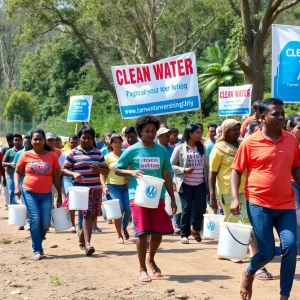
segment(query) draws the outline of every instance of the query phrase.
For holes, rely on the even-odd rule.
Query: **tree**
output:
[[[81,45],[93,62],[99,76],[110,93],[117,99],[115,90],[111,82],[110,66],[106,64],[105,56],[109,53],[111,55],[115,52],[115,62],[134,63],[151,63],[166,54],[168,48],[168,54],[175,54],[180,51],[195,50],[200,43],[202,34],[215,19],[213,12],[211,1],[207,0],[200,1],[192,0],[187,2],[178,0],[128,0],[124,1],[116,0],[101,1],[97,0],[68,0],[64,1],[46,0],[5,0],[5,6],[10,15],[14,15],[21,11],[25,23],[20,29],[26,38],[34,38],[54,30],[58,30],[76,37]]]
[[[215,45],[207,48],[205,53],[205,57],[206,61],[198,61],[198,65],[201,69],[201,73],[198,77],[200,88],[202,92],[202,96],[206,98],[215,96],[217,93],[219,85],[220,86],[236,85],[237,84],[242,83],[243,73],[239,68],[236,63],[235,57],[233,55],[229,47],[224,48],[219,45],[219,43],[215,43]]]
[[[31,93],[15,91],[11,95],[5,107],[4,112],[4,116],[11,120],[15,118],[19,119],[20,120],[22,119],[27,122],[27,121],[31,121],[35,114],[35,111],[37,104],[34,99]]]
[[[231,0],[227,0],[233,11],[239,19],[241,17],[242,25],[242,39],[241,41],[244,48],[243,51],[243,59],[240,49],[242,48],[237,44],[237,61],[244,73],[245,83],[253,84],[252,99],[253,101],[262,99],[264,92],[264,74],[263,70],[264,66],[264,46],[271,26],[279,15],[286,10],[296,5],[300,0],[292,0],[288,1],[284,0],[251,0],[240,0],[240,8],[237,4],[237,1]]]
[[[208,47],[205,52],[204,55],[206,61],[198,61],[198,65],[201,69],[201,73],[198,77],[199,84],[200,88],[203,105],[204,114],[206,115],[214,109],[215,103],[216,98],[219,86],[226,86],[239,84],[243,82],[243,72],[239,68],[237,64],[234,56],[229,47],[221,47],[217,41],[214,46]]]
[[[31,92],[38,100],[37,116],[42,117],[56,116],[60,114],[68,104],[68,92],[77,85],[81,75],[80,70],[86,63],[87,57],[77,40],[60,34],[50,42],[42,44],[36,47],[35,51],[29,52],[23,60],[20,72],[20,81],[19,88],[24,91]]]
[[[15,86],[15,77],[16,61],[18,53],[18,47],[14,44],[14,40],[16,36],[17,26],[16,21],[12,20],[8,20],[6,13],[1,6],[1,0],[0,3],[0,72],[4,80],[0,85],[4,88],[8,89]]]

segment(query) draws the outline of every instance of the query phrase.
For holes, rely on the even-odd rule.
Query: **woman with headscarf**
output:
[[[231,199],[231,194],[230,179],[232,171],[232,164],[242,139],[240,139],[240,133],[241,123],[234,119],[227,119],[222,123],[221,134],[211,152],[209,163],[209,180],[210,202],[210,206],[214,209],[218,208],[217,204],[216,187],[217,189],[219,201],[223,209],[225,217],[224,222],[230,222],[237,223],[241,221],[246,224],[250,224],[248,217],[246,206],[246,199],[244,194],[244,190],[246,178],[246,173],[242,174],[239,192],[239,199],[241,207],[241,216],[233,216],[230,211]],[[273,278],[271,274],[264,268],[255,273],[256,278],[262,280],[272,280]],[[257,246],[254,236],[251,246],[254,255],[257,251]],[[234,262],[241,262],[239,261],[233,261]]]

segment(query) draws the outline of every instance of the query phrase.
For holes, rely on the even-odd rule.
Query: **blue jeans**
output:
[[[81,231],[82,229],[83,218],[83,214],[82,211],[78,211],[78,221],[77,225],[79,230]]]
[[[15,198],[14,190],[15,186],[14,188],[14,182],[13,177],[12,177],[7,174],[6,178],[8,190],[9,196],[9,202],[10,206],[12,204],[17,204],[17,202]]]
[[[296,204],[297,220],[297,253],[300,254],[300,187],[293,181],[292,180],[292,185],[295,195]]]
[[[65,196],[67,195],[69,188],[73,186],[72,181],[72,177],[67,176],[63,176],[62,180],[63,192]]]
[[[191,235],[191,224],[195,231],[200,232],[202,226],[203,220],[203,216],[206,211],[206,183],[204,182],[196,186],[192,186],[182,183],[182,192],[179,192],[181,202],[182,206],[181,221],[181,237],[187,237]],[[194,216],[191,215],[194,207],[195,212]]]
[[[281,245],[282,258],[280,274],[280,295],[290,297],[290,293],[293,283],[296,265],[296,214],[295,210],[287,209],[289,210],[274,210],[255,205],[247,201],[247,206],[248,216],[256,236],[258,247],[258,251],[252,258],[247,270],[249,274],[254,275],[256,271],[263,267],[273,259],[275,255],[275,241],[273,231],[274,226],[280,239]]]
[[[180,229],[181,217],[181,213],[179,214],[175,214],[177,215],[172,216],[172,222],[175,229]]]
[[[107,184],[107,186],[110,192],[114,197],[115,199],[119,199],[122,212],[122,224],[121,226],[123,230],[127,229],[128,224],[130,220],[131,214],[130,204],[129,199],[128,189],[127,185],[123,185]],[[113,198],[109,195],[106,195],[107,199],[107,200],[111,200]]]
[[[31,235],[33,252],[36,254],[43,252],[42,243],[45,238],[50,225],[52,204],[52,193],[39,194],[28,190],[23,189],[23,194],[26,207],[29,215],[30,225],[30,233]]]

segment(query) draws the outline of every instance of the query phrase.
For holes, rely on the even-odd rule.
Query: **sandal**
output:
[[[199,233],[196,234],[191,231],[191,234],[196,241],[200,243],[202,240],[202,239]]]
[[[182,237],[181,242],[181,244],[189,244],[189,242],[188,237]]]
[[[91,246],[89,246],[85,248],[86,256],[93,256],[91,255],[95,252],[95,248],[94,247],[90,245]]]
[[[256,272],[254,276],[255,278],[256,279],[264,281],[272,280],[274,279],[271,273],[268,272],[266,268],[261,268],[263,269],[260,269]]]
[[[78,243],[79,247],[81,250],[85,250],[85,242],[80,241],[81,230],[80,232],[79,230],[78,234],[79,242]]]
[[[101,233],[102,231],[103,230],[98,227],[95,228],[97,229],[92,229],[92,232],[95,233]]]

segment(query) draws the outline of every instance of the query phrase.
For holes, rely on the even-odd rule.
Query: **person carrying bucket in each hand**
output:
[[[93,223],[100,215],[102,199],[102,192],[100,182],[100,174],[107,175],[109,171],[100,150],[94,147],[95,131],[91,126],[85,125],[79,130],[77,135],[79,139],[79,146],[72,150],[72,151],[66,158],[62,168],[62,174],[65,176],[71,176],[74,181],[73,186],[86,187],[90,188],[89,193],[88,209],[86,211],[82,211],[84,217],[82,227],[83,230],[78,233],[79,239],[79,245],[80,249],[85,250],[87,256],[92,255],[95,251],[94,247],[90,245],[91,239]]]
[[[172,213],[175,214],[177,209],[173,190],[173,186],[170,173],[172,170],[168,153],[164,147],[154,142],[160,123],[153,115],[145,115],[138,118],[136,124],[136,128],[141,141],[135,144],[129,148],[123,153],[118,162],[116,171],[116,175],[130,177],[129,184],[129,193],[132,216],[135,226],[135,232],[137,249],[140,266],[140,273],[139,280],[142,282],[150,282],[151,279],[147,271],[146,263],[148,265],[153,275],[157,277],[162,276],[161,271],[155,262],[154,257],[162,240],[162,235],[173,234],[173,226],[170,218],[165,210],[165,203],[164,203],[166,188],[171,198]],[[158,208],[148,208],[137,205],[134,203],[137,187],[137,178],[147,175],[165,179],[165,187],[162,188]],[[149,255],[146,259],[147,245],[147,237],[149,233],[151,234],[150,241]],[[130,170],[126,169],[130,166]]]
[[[241,143],[240,134],[241,123],[234,119],[226,119],[222,124],[222,135],[218,138],[214,147],[212,150],[209,161],[210,165],[209,179],[210,195],[210,205],[213,209],[217,209],[216,186],[217,188],[219,200],[224,212],[225,217],[224,222],[231,222],[236,223],[241,222],[241,217],[244,224],[249,224],[249,221],[246,206],[246,201],[244,192],[246,177],[246,172],[243,173],[241,177],[241,182],[238,195],[241,209],[241,216],[231,216],[230,208],[231,202],[231,197],[230,178],[232,171],[231,167],[236,154]],[[260,280],[271,280],[274,278],[264,267],[256,272],[255,277]],[[250,245],[253,255],[258,251],[255,237]],[[234,262],[243,262],[239,260],[231,260]],[[225,258],[219,257],[220,260]]]
[[[247,178],[245,188],[248,216],[257,240],[258,252],[252,257],[248,268],[243,270],[240,286],[240,299],[247,300],[252,299],[252,289],[255,273],[273,259],[275,255],[275,241],[273,229],[274,226],[280,239],[282,256],[280,275],[280,300],[289,299],[293,283],[296,266],[296,222],[295,197],[291,183],[291,175],[298,185],[300,185],[300,151],[298,143],[294,135],[284,130],[285,120],[283,102],[275,98],[268,98],[259,103],[260,117],[263,127],[243,141],[239,147],[232,166],[231,182],[232,200],[230,210],[233,215],[240,215],[241,205],[238,195],[242,174],[247,169]]]

